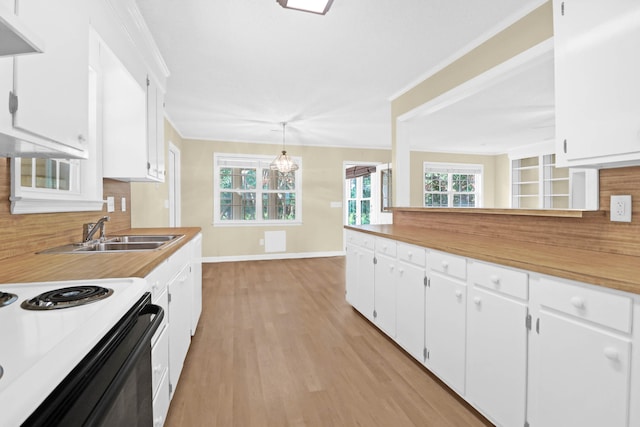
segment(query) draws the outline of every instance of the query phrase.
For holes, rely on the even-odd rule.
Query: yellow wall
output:
[[[226,153],[270,155],[275,156],[282,147],[275,145],[191,140],[184,140],[181,151],[182,161],[182,226],[200,226],[203,231],[203,257],[236,257],[265,255],[264,247],[259,244],[265,231],[285,230],[287,235],[286,245],[287,253],[322,253],[343,251],[343,208],[331,208],[330,202],[343,202],[343,165],[344,161],[386,163],[390,161],[390,150],[379,150],[291,146],[287,148],[290,155],[302,158],[302,225],[264,227],[260,226],[229,227],[213,227],[213,158],[215,152]]]
[[[169,226],[169,210],[165,205],[165,200],[169,200],[169,188],[168,184],[169,180],[166,178],[164,183],[145,183],[137,182],[131,183],[131,219],[132,227],[165,227]],[[169,122],[165,120],[164,128],[165,144],[165,168],[168,157],[168,144],[171,142],[182,150],[182,139]]]
[[[396,121],[398,117],[428,102],[467,81],[479,75],[548,39],[553,36],[553,26],[552,5],[549,1],[445,67],[432,75],[392,101],[391,106],[392,136],[392,163],[396,165]],[[420,172],[410,171],[411,180],[411,206],[414,202],[415,186],[422,186],[422,181],[416,181],[415,177],[420,175],[422,165],[420,162]],[[501,205],[505,203],[501,195],[496,201]],[[410,160],[411,165],[418,164],[414,160]],[[397,174],[393,175],[395,187]],[[505,171],[501,171],[497,174],[502,175]]]

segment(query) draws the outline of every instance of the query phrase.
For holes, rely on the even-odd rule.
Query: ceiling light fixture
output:
[[[276,0],[283,8],[287,8],[292,9],[314,13],[323,15],[327,13],[331,6],[334,0]]]
[[[294,162],[292,158],[288,156],[285,147],[285,130],[287,123],[282,121],[283,139],[283,146],[282,153],[273,160],[270,165],[270,170],[277,170],[282,173],[288,173],[293,172],[299,169],[299,165]]]

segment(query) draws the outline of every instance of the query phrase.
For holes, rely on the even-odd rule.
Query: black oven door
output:
[[[22,425],[26,426],[134,426],[153,426],[152,400],[151,345],[151,338],[161,323],[164,313],[161,307],[151,304],[150,294],[146,293],[72,371]]]

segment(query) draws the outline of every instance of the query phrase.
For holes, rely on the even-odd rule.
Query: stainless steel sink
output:
[[[141,251],[157,249],[165,243],[163,242],[148,242],[130,243],[108,242],[98,243],[93,245],[79,248],[75,252],[94,252],[117,251]]]
[[[167,242],[182,237],[182,235],[126,235],[122,236],[117,236],[109,239],[110,242],[128,242],[132,243],[145,242]]]
[[[122,236],[115,236],[107,239],[103,242],[93,242],[69,244],[38,252],[41,253],[76,254],[89,253],[103,253],[124,252],[151,251],[160,249],[173,243],[185,235],[124,235]]]

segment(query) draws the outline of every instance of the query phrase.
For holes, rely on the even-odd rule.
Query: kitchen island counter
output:
[[[637,256],[608,253],[577,248],[570,248],[514,239],[508,239],[503,236],[492,238],[485,235],[476,235],[462,232],[406,225],[391,224],[381,225],[345,226],[345,228],[424,247],[485,261],[530,271],[588,283],[613,289],[640,294],[640,260]]]

